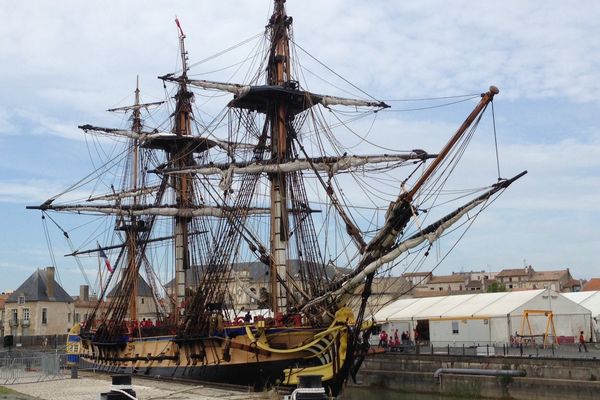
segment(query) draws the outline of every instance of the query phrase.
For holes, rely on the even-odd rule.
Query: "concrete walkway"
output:
[[[228,390],[163,381],[142,379],[137,379],[133,377],[133,387],[139,400],[212,400],[216,399],[239,400],[267,399],[272,400],[279,399],[278,393],[272,392],[259,393],[247,392],[239,392]],[[67,379],[34,383],[11,385],[10,389],[37,399],[50,400],[76,399],[81,400],[97,400],[100,393],[109,391],[111,386],[110,377],[96,374],[90,374],[75,380]],[[9,400],[27,399],[27,397],[16,397],[5,397]]]

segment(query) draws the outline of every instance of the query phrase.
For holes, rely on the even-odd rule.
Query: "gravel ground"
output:
[[[0,390],[0,400],[32,400],[36,399],[51,400],[78,399],[85,400],[97,400],[100,393],[109,391],[111,386],[110,377],[98,375],[87,375],[75,380],[67,379],[34,383],[11,385],[11,389],[18,393],[13,392],[5,394]],[[212,400],[216,399],[243,400],[264,399],[275,400],[280,397],[274,393],[244,393],[228,390],[162,381],[139,379],[133,377],[133,388],[139,400]]]

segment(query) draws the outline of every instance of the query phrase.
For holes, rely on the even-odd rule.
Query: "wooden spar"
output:
[[[388,211],[385,224],[373,239],[368,243],[366,255],[359,264],[359,268],[379,257],[379,253],[392,245],[398,236],[402,231],[412,216],[411,204],[415,196],[458,142],[477,117],[493,99],[494,95],[499,93],[498,87],[490,86],[489,91],[483,94],[481,100],[461,125],[439,153],[437,157],[430,163],[425,171],[417,181],[410,191],[400,194],[397,199],[390,207]]]
[[[525,175],[528,171],[524,171],[509,179],[501,181],[493,185],[492,188],[441,218],[382,254],[378,258],[370,260],[363,268],[357,269],[346,276],[341,284],[335,285],[335,289],[307,302],[299,307],[300,309],[313,306],[327,300],[335,298],[338,303],[343,304],[350,294],[354,293],[354,289],[362,283],[368,275],[374,274],[381,266],[392,261],[397,258],[406,251],[416,247],[426,241],[432,243],[470,211],[486,202],[495,194],[511,185],[511,184]]]
[[[432,161],[423,174],[408,193],[406,199],[409,203],[413,199],[416,193],[435,171],[440,164],[469,127],[477,117],[492,100],[495,95],[499,93],[499,89],[495,86],[490,86],[489,91],[483,94],[481,100],[465,120],[445,146],[439,153],[437,158]]]
[[[285,173],[279,172],[270,176],[271,191],[270,240],[271,251],[270,264],[270,273],[271,307],[274,313],[285,312],[287,305],[287,295],[285,282],[287,275],[287,266],[289,231],[289,226],[287,203],[287,185]],[[275,0],[274,13],[270,20],[271,36],[271,50],[268,68],[268,84],[282,86],[291,80],[289,53],[288,25],[291,21],[285,15],[284,0]],[[286,105],[282,102],[276,102],[275,107],[270,109],[268,115],[271,131],[271,157],[278,162],[283,162],[287,159],[288,147],[288,133],[287,129],[288,113]]]
[[[107,246],[102,246],[95,248],[81,251],[77,251],[63,255],[66,257],[74,256],[78,256],[88,254],[99,252],[100,250],[104,251],[106,250],[119,249],[127,246],[127,242],[122,244]],[[142,242],[142,240],[138,239],[137,244],[148,243],[152,243],[169,240],[175,239],[173,235],[158,237],[146,240]],[[195,235],[206,233],[208,231],[197,231],[189,233],[190,236]]]

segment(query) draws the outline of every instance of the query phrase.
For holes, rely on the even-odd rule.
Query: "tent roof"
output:
[[[600,315],[600,291],[586,291],[584,292],[577,292],[563,293],[564,296],[578,304],[590,310],[594,317]]]
[[[416,299],[402,299],[392,303],[375,314],[375,319],[379,321],[392,320],[410,320],[444,318],[485,317],[505,316],[516,311],[521,312],[522,309],[530,307],[536,309],[540,307],[546,308],[550,306],[563,310],[567,307],[575,307],[578,314],[585,310],[578,306],[572,301],[549,289],[540,289],[514,292],[484,293],[422,298]],[[598,296],[598,305],[600,311],[600,296]]]

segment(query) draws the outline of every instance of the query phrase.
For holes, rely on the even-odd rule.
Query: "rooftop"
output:
[[[58,284],[54,278],[53,269],[51,275],[52,282],[48,282],[49,274],[48,274],[50,267],[45,269],[38,269],[7,298],[6,303],[16,303],[19,301],[19,297],[24,296],[26,302],[39,301],[72,302],[73,300],[62,287]],[[54,291],[53,297],[48,295],[48,283],[50,283]]]
[[[592,278],[586,283],[582,289],[582,291],[595,291],[600,290],[600,278]]]

